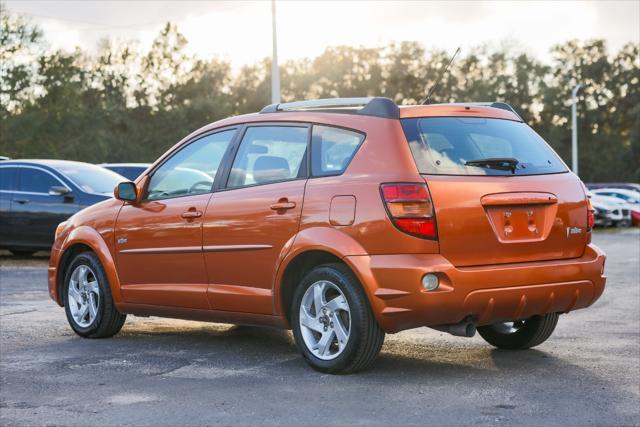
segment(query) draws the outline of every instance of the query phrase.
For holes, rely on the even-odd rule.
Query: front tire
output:
[[[83,252],[76,256],[67,269],[64,281],[63,292],[64,303],[67,319],[74,332],[85,338],[103,338],[110,337],[119,332],[126,320],[126,315],[118,312],[114,305],[108,281],[102,265],[96,255],[91,252]]]
[[[383,344],[385,334],[376,321],[361,285],[349,268],[342,264],[334,263],[317,267],[307,274],[294,294],[292,309],[292,328],[296,343],[305,360],[315,369],[322,372],[334,374],[347,374],[366,369],[373,364]]]
[[[505,322],[484,326],[478,327],[477,330],[484,340],[495,347],[512,350],[531,348],[540,344],[547,340],[552,334],[557,324],[559,316],[556,312],[551,314],[533,316],[529,319],[511,322]]]

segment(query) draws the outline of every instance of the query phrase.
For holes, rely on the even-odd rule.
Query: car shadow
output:
[[[390,378],[402,378],[406,381],[419,383],[468,379],[472,377],[480,381],[488,381],[522,375],[548,378],[550,373],[561,372],[564,379],[570,378],[577,383],[585,380],[600,384],[605,382],[586,370],[542,348],[516,351],[496,349],[477,338],[472,340],[464,339],[444,341],[440,338],[431,341],[429,335],[419,339],[407,339],[389,336],[373,368],[359,374],[371,381],[386,381]],[[188,349],[204,356],[215,353],[218,360],[234,359],[238,368],[245,362],[248,368],[253,364],[285,365],[306,375],[319,374],[309,369],[299,354],[290,331],[266,327],[225,325],[188,322],[189,328],[160,323],[156,325],[152,319],[139,324],[126,325],[114,342],[139,347],[153,342],[156,349],[162,350],[164,343],[172,348]],[[239,366],[237,360],[244,360]]]
[[[562,350],[554,350],[553,340],[537,349],[522,351],[496,350],[479,339],[452,339],[439,333],[390,335],[372,369],[352,375],[327,375],[310,369],[298,352],[290,332],[266,327],[234,326],[153,318],[147,319],[134,318],[112,339],[93,340],[80,338],[71,332],[65,333],[61,340],[41,346],[37,352],[14,353],[4,361],[9,382],[21,380],[20,372],[47,372],[47,382],[77,386],[98,381],[108,386],[116,386],[123,381],[138,378],[154,390],[160,384],[180,387],[195,383],[217,390],[217,385],[260,384],[277,393],[290,393],[300,384],[314,383],[318,393],[336,393],[335,405],[350,389],[366,390],[371,399],[386,399],[412,412],[426,398],[440,414],[463,406],[465,414],[495,420],[508,414],[526,420],[525,424],[536,424],[536,411],[543,406],[553,420],[573,419],[576,425],[593,422],[593,413],[600,419],[628,419],[633,415],[609,402],[634,402],[634,395],[590,367],[587,361],[576,362],[563,344]],[[400,404],[394,390],[401,391],[404,400]]]

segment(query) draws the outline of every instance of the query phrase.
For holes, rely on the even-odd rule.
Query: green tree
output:
[[[8,13],[5,9],[4,3],[0,3],[0,120],[4,120],[12,113],[18,112],[23,104],[29,101],[33,94],[32,88],[34,83],[33,59],[37,57],[41,49],[42,32],[39,28],[27,22],[19,16]]]
[[[227,61],[192,57],[186,53],[187,40],[171,22],[164,26],[147,52],[141,52],[134,43],[101,42],[97,54],[91,55],[78,49],[72,52],[43,52],[41,30],[18,17],[2,12],[0,24],[0,57],[2,61],[0,73],[0,153],[16,157],[55,157],[95,162],[116,161],[151,161],[186,135],[205,124],[233,115],[258,111],[271,100],[271,61],[267,59],[243,67],[235,74]],[[283,101],[333,97],[387,96],[399,104],[416,104],[437,84],[429,102],[506,101],[570,163],[570,91],[578,81],[584,85],[579,95],[580,174],[583,180],[640,180],[640,45],[631,42],[611,56],[603,40],[571,40],[552,48],[552,62],[544,63],[515,49],[482,46],[465,52],[456,59],[448,73],[443,73],[452,53],[440,50],[427,51],[417,42],[401,42],[378,48],[338,46],[328,48],[317,57],[286,61],[280,68]]]

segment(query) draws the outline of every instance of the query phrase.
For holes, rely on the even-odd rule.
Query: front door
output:
[[[44,169],[28,166],[21,166],[18,170],[18,179],[17,191],[12,193],[10,226],[16,234],[15,243],[22,247],[37,249],[49,249],[53,243],[55,230],[58,224],[64,221],[79,210],[76,194],[65,184],[51,172]],[[54,187],[66,188],[69,192],[65,194],[61,194],[51,191]]]
[[[4,248],[9,247],[11,243],[17,240],[18,235],[11,223],[13,220],[11,216],[11,201],[17,185],[17,167],[13,166],[0,166],[0,247]]]
[[[206,298],[207,278],[202,249],[202,230],[203,216],[210,198],[217,171],[235,133],[233,128],[198,138],[182,147],[159,166],[153,170],[142,202],[136,205],[126,204],[121,210],[117,220],[115,237],[119,275],[124,301],[132,303],[203,309],[210,308]]]
[[[307,171],[306,155],[309,128],[305,126],[276,126],[269,125],[247,127],[230,171],[227,185],[212,196],[205,214],[203,229],[203,248],[209,280],[208,297],[212,308],[218,310],[269,314],[273,312],[272,286],[278,259],[286,252],[299,228]]]

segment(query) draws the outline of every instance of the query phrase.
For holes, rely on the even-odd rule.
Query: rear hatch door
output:
[[[581,256],[587,243],[587,206],[580,182],[570,173],[522,177],[475,177],[425,176],[435,208],[441,254],[456,266],[470,266],[573,258]]]
[[[487,117],[423,117],[402,119],[402,125],[417,166],[428,185],[434,205],[441,253],[456,266],[470,266],[574,258],[582,255],[588,240],[587,225],[587,199],[581,182],[567,167],[547,143],[515,115],[513,120],[491,117],[492,109],[487,107]],[[484,110],[478,108],[473,114],[482,115]]]

